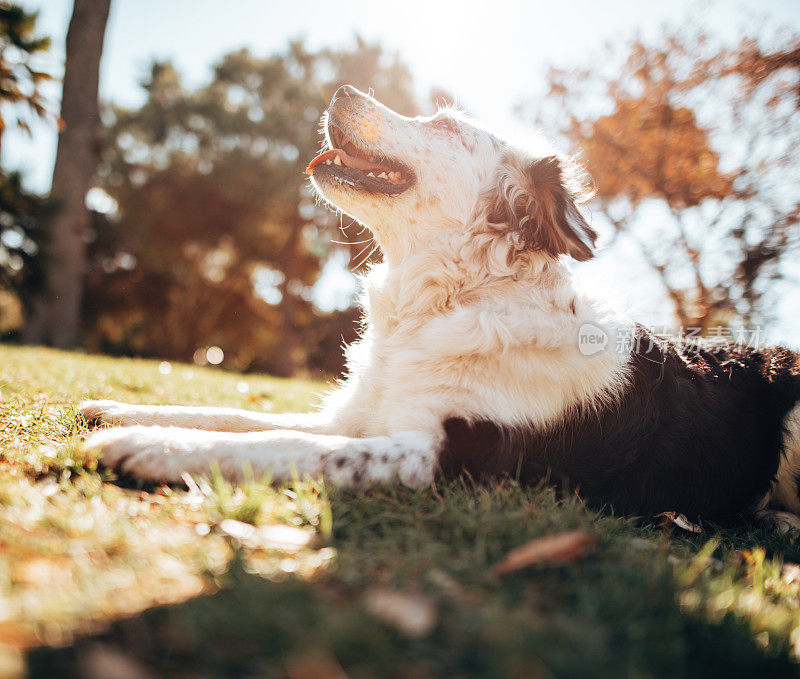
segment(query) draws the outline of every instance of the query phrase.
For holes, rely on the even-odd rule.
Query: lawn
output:
[[[466,481],[419,491],[383,487],[360,495],[327,488],[317,479],[302,479],[280,487],[255,479],[237,488],[214,478],[193,480],[188,487],[137,487],[103,470],[80,447],[85,428],[75,420],[75,403],[85,398],[111,398],[133,402],[216,404],[278,411],[308,408],[324,385],[141,360],[122,360],[0,345],[0,677],[248,677],[330,678],[425,677],[779,677],[800,675],[800,542],[745,526],[693,534],[674,526],[657,526],[586,509],[576,497],[507,482],[477,487]],[[596,543],[581,558],[535,565],[498,575],[491,567],[528,541],[577,529],[596,535]]]

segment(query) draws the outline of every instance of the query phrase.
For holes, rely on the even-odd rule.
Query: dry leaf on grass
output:
[[[658,518],[662,518],[664,523],[661,525],[666,525],[673,524],[686,531],[694,533],[702,533],[703,531],[701,526],[690,521],[687,518],[684,514],[673,512],[665,512],[657,515]]]
[[[437,587],[441,592],[454,599],[463,599],[464,595],[464,589],[456,579],[440,568],[434,568],[429,571],[427,575],[429,581]]]
[[[119,648],[106,644],[96,643],[89,647],[79,659],[79,665],[81,669],[81,675],[87,679],[148,679],[153,676],[149,669],[143,665],[135,658]]]
[[[577,530],[555,535],[547,536],[533,540],[512,551],[503,559],[490,569],[490,574],[494,576],[502,575],[534,565],[569,562],[583,557],[597,541],[597,535],[588,531]]]
[[[781,569],[781,579],[787,584],[791,584],[800,583],[800,565],[792,563],[785,563]]]
[[[311,544],[315,536],[314,530],[304,529],[280,524],[255,527],[251,524],[231,519],[224,519],[219,525],[220,530],[226,534],[238,540],[247,547],[278,550],[288,552],[297,552]]]
[[[313,650],[289,657],[286,661],[286,673],[290,679],[347,679],[347,675],[336,659],[329,653],[318,650]]]
[[[436,607],[431,598],[422,594],[377,588],[367,592],[365,603],[368,611],[376,618],[382,622],[395,628],[407,636],[414,638],[420,638],[428,634],[436,624],[438,615]]]

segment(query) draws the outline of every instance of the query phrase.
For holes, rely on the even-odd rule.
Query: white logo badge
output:
[[[609,338],[605,330],[591,323],[585,323],[579,328],[578,339],[578,348],[582,355],[587,356],[592,356],[604,350],[608,344]]]

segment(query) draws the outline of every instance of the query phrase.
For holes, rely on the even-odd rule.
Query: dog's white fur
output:
[[[183,472],[205,473],[216,460],[226,475],[236,478],[244,466],[282,478],[291,473],[322,474],[336,482],[359,485],[395,477],[414,486],[431,483],[444,421],[449,416],[490,420],[507,425],[546,424],[576,406],[614,397],[625,382],[627,352],[611,350],[587,358],[578,350],[578,330],[586,322],[604,329],[611,340],[630,331],[631,324],[578,290],[565,260],[542,253],[526,252],[514,237],[498,232],[488,220],[484,192],[499,185],[511,201],[521,188],[515,168],[503,164],[504,147],[489,133],[458,115],[459,136],[420,119],[404,118],[363,94],[343,122],[357,129],[360,116],[377,111],[384,119],[380,137],[375,143],[383,155],[397,158],[415,171],[416,185],[396,197],[368,193],[331,181],[315,184],[321,196],[368,227],[379,242],[386,260],[364,279],[364,337],[348,348],[348,378],[326,398],[321,414],[270,415],[227,409],[139,406],[106,401],[87,402],[80,406],[85,419],[124,426],[94,433],[85,443],[90,449],[101,450],[105,464],[153,481],[179,481]],[[349,462],[332,470],[331,460],[344,458]]]
[[[237,480],[245,468],[277,478],[319,474],[340,485],[359,486],[395,480],[413,486],[425,486],[434,479],[445,419],[452,416],[514,426],[546,425],[573,411],[617,398],[625,387],[630,347],[620,340],[633,335],[633,323],[591,298],[577,287],[565,258],[524,247],[515,233],[498,229],[491,221],[485,193],[496,188],[510,203],[527,199],[518,167],[508,162],[509,155],[529,159],[527,152],[509,147],[473,123],[450,111],[431,119],[412,119],[401,116],[362,93],[336,119],[350,130],[358,130],[362,116],[379,114],[382,124],[379,138],[371,142],[377,153],[400,160],[416,174],[415,186],[396,196],[369,193],[330,179],[315,179],[315,188],[325,200],[371,229],[386,258],[363,280],[364,335],[347,349],[348,377],[328,395],[320,413],[272,415],[216,408],[137,406],[108,401],[89,401],[79,407],[85,419],[123,426],[95,432],[85,446],[101,452],[104,464],[147,480],[175,482],[185,473],[204,474],[216,462],[224,475]],[[579,350],[578,335],[585,323],[603,330],[610,343],[605,350],[588,357]],[[587,248],[593,245],[575,205],[569,202],[566,217]],[[792,459],[800,459],[800,414],[791,440]],[[460,134],[435,126],[439,116],[456,120]],[[789,478],[797,469],[781,466]]]

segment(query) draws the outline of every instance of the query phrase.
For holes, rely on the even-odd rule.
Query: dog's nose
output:
[[[358,90],[350,85],[341,85],[336,91],[333,96],[331,100],[331,105],[338,99],[345,97],[357,96]]]

